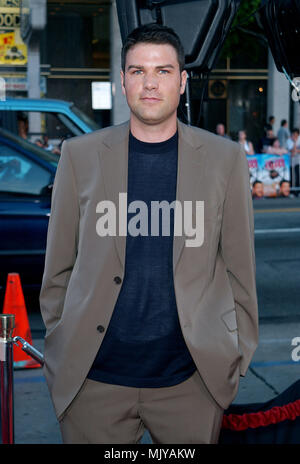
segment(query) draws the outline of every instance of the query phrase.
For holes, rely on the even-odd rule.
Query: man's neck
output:
[[[169,139],[176,133],[177,129],[177,119],[176,115],[172,119],[158,124],[146,124],[136,119],[135,117],[131,116],[130,121],[130,129],[133,136],[139,140],[144,142],[153,143],[162,142]]]

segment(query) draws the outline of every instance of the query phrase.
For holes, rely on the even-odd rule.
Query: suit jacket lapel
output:
[[[129,120],[109,131],[98,151],[100,158],[102,173],[107,199],[113,202],[116,207],[117,217],[117,227],[115,241],[116,248],[123,270],[125,267],[126,236],[119,236],[119,223],[118,219],[119,193],[127,193],[128,167],[128,151],[129,129]]]
[[[102,176],[107,196],[117,207],[117,233],[115,237],[115,243],[117,251],[123,270],[125,267],[126,236],[119,236],[118,229],[118,215],[119,193],[127,193],[128,169],[128,155],[129,121],[114,128],[107,134],[98,150],[103,174]],[[195,211],[195,201],[202,198],[201,194],[205,187],[205,151],[197,135],[187,126],[178,120],[178,135],[179,133],[177,186],[176,199],[180,201],[183,212],[184,205],[184,201],[193,201],[193,222]],[[184,245],[187,238],[184,233],[184,228],[182,223],[182,228],[183,234],[180,236],[174,236],[173,245],[173,269],[174,273]],[[178,212],[175,212],[175,221],[177,216]]]
[[[179,137],[178,156],[177,190],[176,199],[180,201],[182,208],[182,236],[174,236],[173,247],[173,270],[174,274],[187,237],[184,233],[183,215],[184,205],[184,201],[192,201],[193,215],[193,225],[195,225],[195,201],[204,199],[205,181],[206,155],[204,147],[198,136],[196,136],[194,130],[188,126],[178,121],[178,133]],[[175,211],[175,221],[178,219]]]

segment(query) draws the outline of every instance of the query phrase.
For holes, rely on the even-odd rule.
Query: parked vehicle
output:
[[[8,98],[4,101],[0,101],[0,305],[2,305],[8,272],[16,272],[20,274],[23,289],[27,302],[33,302],[34,307],[38,310],[38,296],[41,284],[44,265],[47,230],[50,212],[51,188],[54,178],[59,157],[61,145],[64,139],[90,132],[99,129],[98,125],[71,102],[52,99]],[[40,131],[32,134],[29,130],[29,117],[39,114]]]
[[[76,107],[74,103],[61,100],[41,98],[42,99],[16,98],[8,98],[0,103],[0,127],[8,130],[18,135],[31,141],[35,141],[46,136],[48,140],[49,147],[53,147],[59,151],[62,141],[66,138],[91,132],[100,128],[92,119]],[[31,133],[29,129],[29,119],[32,114],[39,115],[40,127],[39,131]]]
[[[37,305],[44,265],[47,229],[50,212],[51,192],[58,161],[58,156],[35,145],[10,132],[0,128],[0,288],[0,302],[2,307],[7,278],[7,274],[11,272],[19,272],[25,297],[28,302],[33,298]]]

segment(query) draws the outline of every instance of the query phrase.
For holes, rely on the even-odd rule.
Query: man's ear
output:
[[[122,69],[120,71],[121,84],[123,96],[124,95],[126,94],[125,89],[125,75]]]
[[[181,73],[180,91],[181,96],[183,94],[184,94],[186,86],[187,79],[188,77],[186,69],[185,71],[184,69]]]

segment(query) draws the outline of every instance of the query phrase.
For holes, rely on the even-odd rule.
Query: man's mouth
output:
[[[141,99],[142,101],[151,102],[156,102],[161,101],[161,99],[156,97],[142,97]]]

